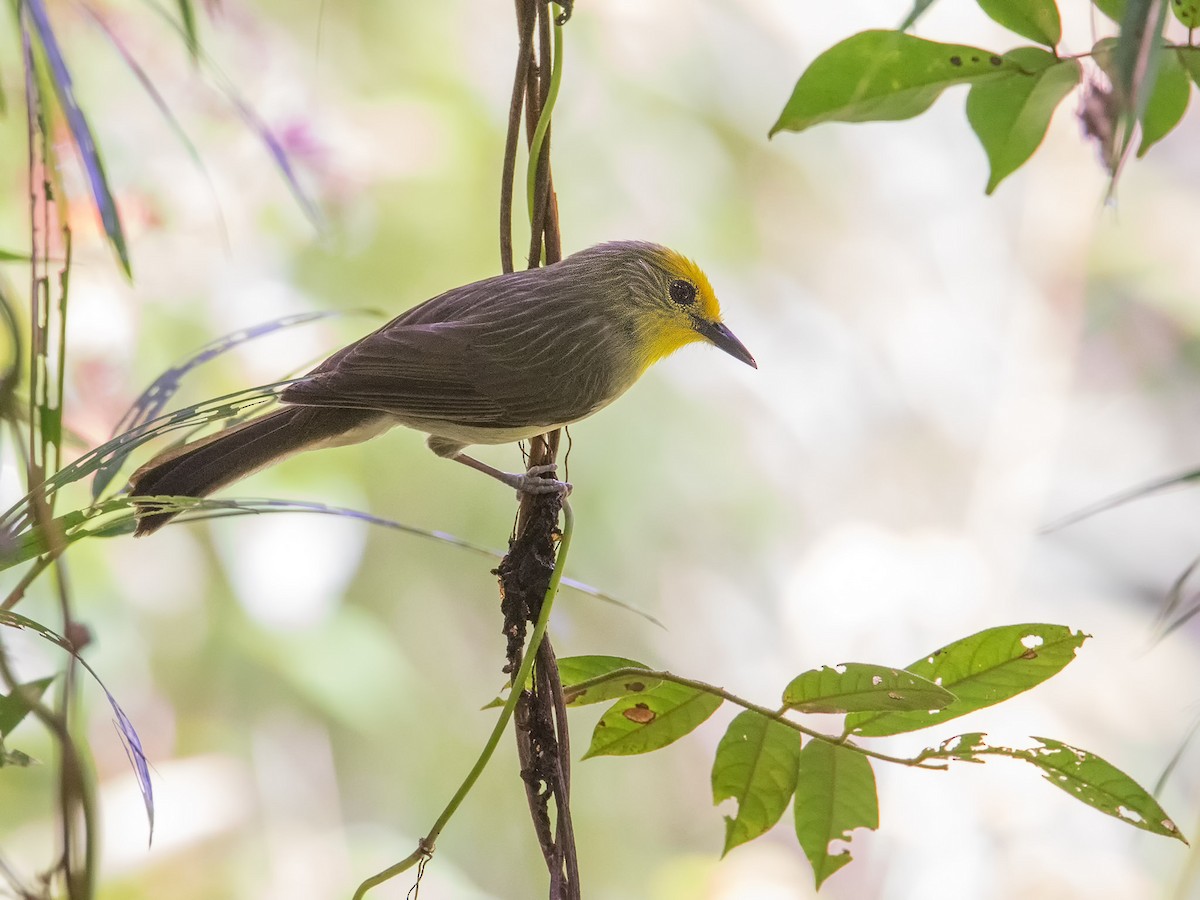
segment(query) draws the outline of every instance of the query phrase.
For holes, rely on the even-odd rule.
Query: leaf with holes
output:
[[[978,0],[979,7],[993,20],[1016,33],[1050,47],[1054,47],[1061,40],[1062,32],[1061,22],[1058,9],[1054,0]]]
[[[1084,803],[1136,827],[1156,834],[1176,838],[1187,843],[1175,825],[1154,798],[1126,774],[1098,756],[1050,738],[1034,737],[1044,746],[1020,752],[1015,758],[1024,759],[1042,770],[1047,780]]]
[[[878,802],[873,771],[867,757],[849,748],[814,739],[809,741],[800,753],[794,805],[795,825],[798,840],[812,865],[817,889],[831,875],[851,861],[849,849],[843,847],[840,852],[831,853],[833,843],[850,843],[854,829],[876,830],[879,824]]]
[[[855,34],[818,56],[801,76],[770,135],[782,130],[801,131],[825,121],[855,122],[909,119],[927,110],[946,87],[992,77],[1011,70],[1014,66],[995,53],[970,46],[938,43],[895,31],[877,30]]]
[[[795,789],[801,738],[796,731],[760,713],[746,710],[734,718],[718,746],[711,775],[714,805],[731,798],[737,801],[736,816],[725,816],[726,834],[723,855],[738,845],[756,838],[773,827],[781,817]]]
[[[668,745],[693,730],[709,717],[723,702],[721,698],[700,690],[670,682],[663,682],[658,687],[640,694],[625,697],[607,710],[600,719],[593,733],[591,744],[583,758],[604,755],[629,755],[653,751]]]
[[[847,663],[834,667],[824,667],[802,673],[790,682],[782,695],[785,707],[806,713],[842,713],[868,711],[923,710],[941,709],[955,700],[954,695],[944,688],[908,671],[863,663]]]
[[[629,659],[615,656],[592,655],[560,658],[558,661],[560,679],[564,687],[564,696],[569,706],[580,706],[613,700],[627,695],[642,693],[655,687],[662,682],[657,678],[638,676],[629,676],[604,682],[578,691],[574,686],[617,670],[630,668],[649,669],[645,664]]]
[[[943,709],[931,711],[860,713],[846,717],[846,731],[867,736],[893,735],[928,727],[1004,701],[1041,683],[1057,673],[1075,658],[1075,653],[1088,636],[1064,626],[1044,624],[1024,624],[992,628],[952,643],[915,662],[905,669],[940,685],[953,693],[956,699]]]
[[[1026,162],[1042,142],[1055,110],[1061,102],[1080,82],[1082,68],[1077,60],[1057,60],[1053,54],[1040,48],[1024,47],[1005,54],[1005,59],[1020,65],[1021,69],[992,80],[978,82],[971,87],[966,104],[967,117],[988,156],[990,171],[985,193],[991,194],[1002,180]]]
[[[983,733],[969,733],[944,741],[937,750],[923,753],[925,759],[943,759],[983,762],[989,757],[1004,757],[1028,762],[1041,770],[1046,780],[1082,802],[1135,827],[1160,835],[1187,841],[1153,796],[1122,771],[1096,755],[1053,739],[1034,737],[1042,746],[1026,749],[987,744]]]

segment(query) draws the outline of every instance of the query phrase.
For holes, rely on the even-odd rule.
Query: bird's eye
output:
[[[670,286],[670,296],[673,301],[681,305],[690,305],[695,301],[696,291],[695,286],[688,282],[683,280],[674,280]]]

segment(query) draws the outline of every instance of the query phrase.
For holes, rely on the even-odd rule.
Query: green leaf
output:
[[[875,30],[855,34],[821,54],[802,74],[770,135],[782,130],[801,131],[819,123],[829,121],[854,122],[909,119],[928,109],[946,87],[990,77],[1013,68],[995,53],[970,46],[932,42],[895,31]]]
[[[39,700],[50,683],[55,679],[53,675],[17,686],[10,694],[0,696],[0,738],[9,735],[30,711],[30,702]]]
[[[898,30],[906,32],[912,28],[934,2],[934,0],[914,0],[913,6],[900,25]]]
[[[1152,96],[1160,65],[1167,54],[1163,52],[1162,36],[1166,20],[1166,6],[1151,0],[1127,0],[1113,54],[1113,67],[1107,70],[1116,92],[1116,96],[1123,101],[1126,113],[1141,121],[1150,96]]]
[[[1180,47],[1175,49],[1179,60],[1194,82],[1200,87],[1200,47]]]
[[[1151,147],[1174,129],[1184,116],[1189,100],[1191,84],[1188,73],[1178,53],[1164,52],[1161,56],[1161,62],[1157,78],[1144,110],[1141,122],[1142,128],[1142,140],[1136,155],[1142,158]],[[1200,0],[1191,0],[1199,4]]]
[[[1025,751],[1018,758],[1025,759],[1042,770],[1047,780],[1084,803],[1134,826],[1153,833],[1186,841],[1177,828],[1154,798],[1126,774],[1098,756],[1052,739],[1034,736],[1043,747]]]
[[[1126,0],[1093,0],[1094,6],[1103,14],[1115,22],[1120,23],[1122,20],[1125,12]]]
[[[697,689],[665,681],[653,690],[620,700],[604,713],[594,730],[591,744],[583,758],[604,755],[629,755],[653,751],[668,745],[696,728],[722,704],[721,698]]]
[[[1056,107],[1078,84],[1083,71],[1077,60],[1057,61],[1053,54],[1039,48],[1027,47],[1005,53],[1005,59],[1019,65],[1023,71],[1015,71],[995,79],[976,83],[971,87],[966,104],[967,118],[989,157],[990,173],[985,193],[991,194],[1002,180],[1026,162],[1041,144]]]
[[[1034,41],[1053,47],[1061,40],[1062,31],[1059,13],[1055,0],[978,0],[979,7],[992,19],[1006,28]]]
[[[558,662],[560,679],[564,687],[564,695],[568,706],[580,706],[613,700],[631,694],[642,693],[661,684],[661,679],[645,677],[628,677],[603,683],[580,691],[573,690],[573,686],[619,669],[630,668],[649,669],[645,664],[629,659],[615,656],[592,655],[560,658]]]
[[[857,828],[878,829],[878,803],[873,772],[868,759],[852,749],[815,739],[808,742],[800,753],[794,807],[797,837],[813,868],[817,889],[831,875],[851,861],[850,851],[844,848],[838,853],[830,853],[831,842],[848,843],[852,838],[851,832]]]
[[[199,45],[197,29],[193,6],[191,0],[177,0],[186,45],[189,53],[194,60],[199,57]]]
[[[738,845],[756,838],[774,826],[782,815],[796,787],[797,769],[801,746],[800,736],[793,730],[757,712],[746,710],[734,718],[717,748],[712,771],[714,806],[731,797],[737,801],[737,816],[725,816],[726,834],[723,855]]]
[[[24,768],[35,765],[38,761],[21,751],[5,749],[0,742],[0,768],[7,766],[12,766]]]
[[[1171,0],[1171,9],[1176,18],[1185,26],[1190,29],[1200,26],[1200,0]]]
[[[868,736],[885,736],[916,730],[947,721],[1006,700],[1039,684],[1058,672],[1074,659],[1077,650],[1089,636],[1060,625],[1023,624],[992,628],[952,643],[908,666],[907,670],[937,683],[955,694],[955,702],[938,711],[863,713],[851,715],[846,720],[846,731]]]
[[[863,663],[848,663],[833,667],[825,667],[805,672],[793,679],[784,691],[783,702],[786,707],[805,713],[839,713],[871,711],[942,709],[954,701],[954,695],[939,685],[907,671]]]
[[[1177,827],[1150,793],[1123,772],[1092,753],[1049,738],[1034,737],[1042,746],[1029,749],[1019,749],[987,744],[982,733],[969,733],[947,740],[935,751],[927,751],[923,758],[952,759],[980,762],[993,755],[1025,761],[1037,767],[1048,781],[1082,802],[1138,828],[1160,835],[1175,838],[1187,843]]]

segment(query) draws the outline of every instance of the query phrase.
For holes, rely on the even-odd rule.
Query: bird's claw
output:
[[[558,480],[554,477],[557,469],[556,463],[531,466],[524,474],[515,476],[514,485],[518,493],[539,494],[559,493],[564,498],[571,493],[572,487],[570,483]]]

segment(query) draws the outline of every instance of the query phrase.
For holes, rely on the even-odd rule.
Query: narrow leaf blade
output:
[[[151,838],[153,834],[155,810],[148,761],[134,726],[93,668],[75,649],[71,641],[43,624],[10,610],[0,610],[0,624],[20,630],[32,631],[70,653],[75,659],[91,676],[105,693],[114,713],[116,726],[125,750],[136,775],[145,805]]]
[[[944,688],[909,671],[862,663],[847,663],[834,667],[824,667],[799,674],[786,688],[783,695],[784,706],[805,713],[841,713],[867,711],[911,710],[928,710],[944,708],[955,700],[954,695]]]
[[[735,717],[718,745],[711,775],[714,805],[731,798],[737,801],[736,816],[725,816],[726,832],[723,854],[771,829],[780,819],[795,790],[801,742],[799,734],[769,717],[747,710]]]
[[[81,157],[103,228],[127,276],[131,275],[131,267],[123,229],[116,204],[107,180],[103,163],[88,120],[75,98],[72,80],[42,0],[26,0],[22,7],[29,15],[50,71],[56,95],[64,113],[75,144]]]
[[[876,830],[879,824],[878,805],[874,775],[868,759],[854,750],[819,740],[810,740],[800,753],[794,805],[795,827],[798,840],[813,868],[817,889],[830,876],[852,860],[849,849],[832,852],[833,842],[850,843],[854,829]]]
[[[194,8],[191,0],[177,0],[182,28],[185,38],[187,49],[193,60],[197,60],[199,56],[199,41]]]
[[[670,682],[664,682],[652,690],[620,700],[604,713],[594,730],[591,744],[583,758],[604,755],[631,755],[657,750],[674,742],[700,725],[721,705],[723,699],[703,691]]]

